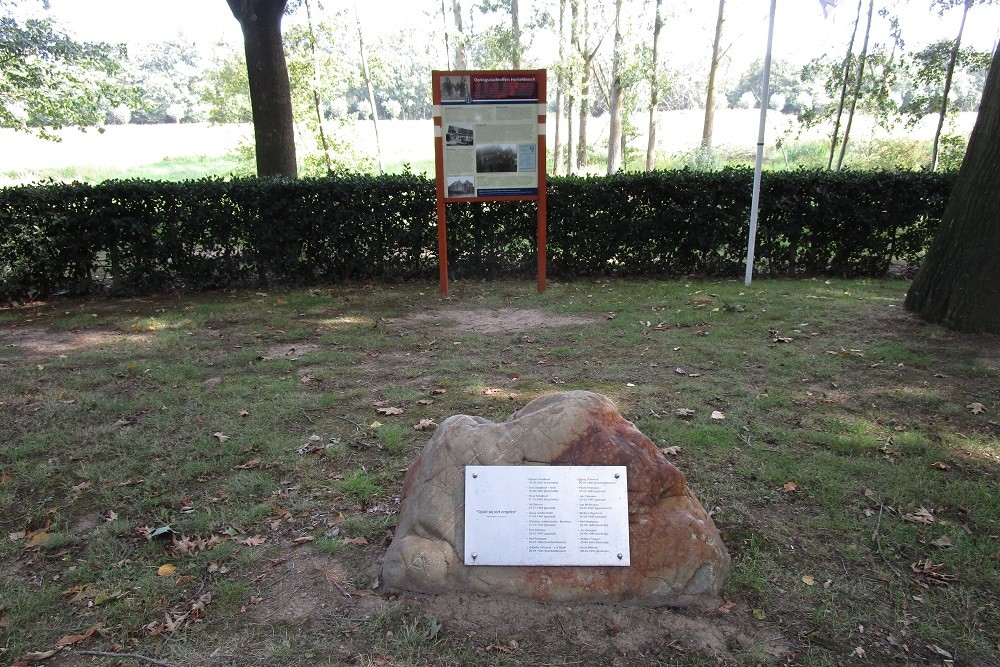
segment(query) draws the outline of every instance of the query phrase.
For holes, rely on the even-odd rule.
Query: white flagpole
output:
[[[759,201],[765,130],[766,115],[769,98],[769,83],[776,0],[771,0],[770,7],[767,45],[762,82],[761,107],[758,140],[756,148],[756,158],[752,197],[750,223],[745,278],[745,285],[750,286],[752,279]]]

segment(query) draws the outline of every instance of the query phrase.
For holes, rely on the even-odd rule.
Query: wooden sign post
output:
[[[515,200],[536,200],[538,209],[537,285],[539,294],[545,291],[546,277],[546,70],[479,71],[432,71],[440,292],[446,296],[448,289],[446,203]]]

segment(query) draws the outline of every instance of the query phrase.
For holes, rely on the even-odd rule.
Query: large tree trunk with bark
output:
[[[659,39],[663,24],[661,9],[662,0],[656,0],[653,33],[652,54],[650,72],[650,99],[646,159],[645,170],[649,172],[655,170],[655,161],[657,118],[657,113],[659,102]]]
[[[607,171],[609,175],[617,173],[621,169],[623,152],[622,148],[623,126],[622,109],[624,92],[621,78],[622,62],[622,36],[620,28],[620,14],[623,0],[615,0],[615,30],[611,79],[609,87],[609,133]]]
[[[959,331],[1000,333],[1000,190],[1000,48],[997,49],[988,74],[978,116],[970,137],[968,149],[936,235],[905,300],[905,307],[924,319]]]
[[[711,148],[713,139],[716,84],[717,73],[721,59],[721,41],[724,17],[725,0],[720,0],[716,27],[713,45],[713,50],[709,73],[707,88],[704,120],[701,147],[706,150]]]
[[[932,153],[931,170],[934,171],[938,168],[940,139],[947,113],[949,96],[955,67],[957,61],[968,12],[972,4],[972,0],[965,0],[963,7],[963,12],[958,33],[952,48],[946,73],[942,96],[941,108],[932,147]]]
[[[281,32],[281,21],[287,0],[227,0],[229,5],[243,32],[255,137],[257,172],[259,176],[297,177],[293,118],[290,88]]]
[[[518,0],[511,0],[512,45],[512,65],[513,69],[521,69],[521,33],[519,15],[519,9]]]

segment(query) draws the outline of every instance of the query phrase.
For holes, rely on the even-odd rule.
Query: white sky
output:
[[[171,39],[181,35],[207,47],[220,40],[241,45],[241,31],[224,0],[51,0],[51,15],[80,40],[136,44]],[[777,0],[774,57],[802,62],[826,52],[839,54],[845,49],[858,4],[853,0],[841,0],[830,18],[824,19],[818,0]],[[679,64],[704,61],[712,39],[718,6],[716,0],[699,0],[679,9],[677,15],[667,17],[663,36],[668,58]],[[745,64],[764,55],[769,0],[728,0],[724,41],[731,43],[730,55],[735,62]],[[408,23],[427,24],[423,11],[437,11],[441,0],[369,0],[356,3],[350,0],[326,0],[327,6],[352,9],[357,3],[367,33]],[[952,11],[940,17],[930,9],[930,0],[897,0],[907,48],[916,48],[937,39],[953,38],[958,26],[961,11]],[[962,43],[991,51],[1000,35],[1000,7],[973,7]],[[538,0],[521,0],[521,16],[530,16]],[[871,37],[876,41],[887,41],[884,31]],[[679,4],[673,0],[663,0],[667,10]],[[35,0],[21,0],[22,9]],[[627,6],[642,0],[625,0]]]

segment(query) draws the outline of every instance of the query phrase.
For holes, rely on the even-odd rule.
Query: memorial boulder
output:
[[[622,417],[611,400],[597,393],[574,391],[547,395],[534,400],[501,424],[463,414],[445,419],[405,475],[398,526],[382,565],[382,582],[387,589],[428,593],[461,592],[506,594],[546,601],[599,601],[632,600],[654,606],[688,606],[714,603],[730,571],[730,558],[713,521],[686,483],[684,475],[630,422]],[[630,563],[626,566],[494,566],[466,564],[465,535],[466,467],[471,466],[624,466],[627,473],[627,514]]]

